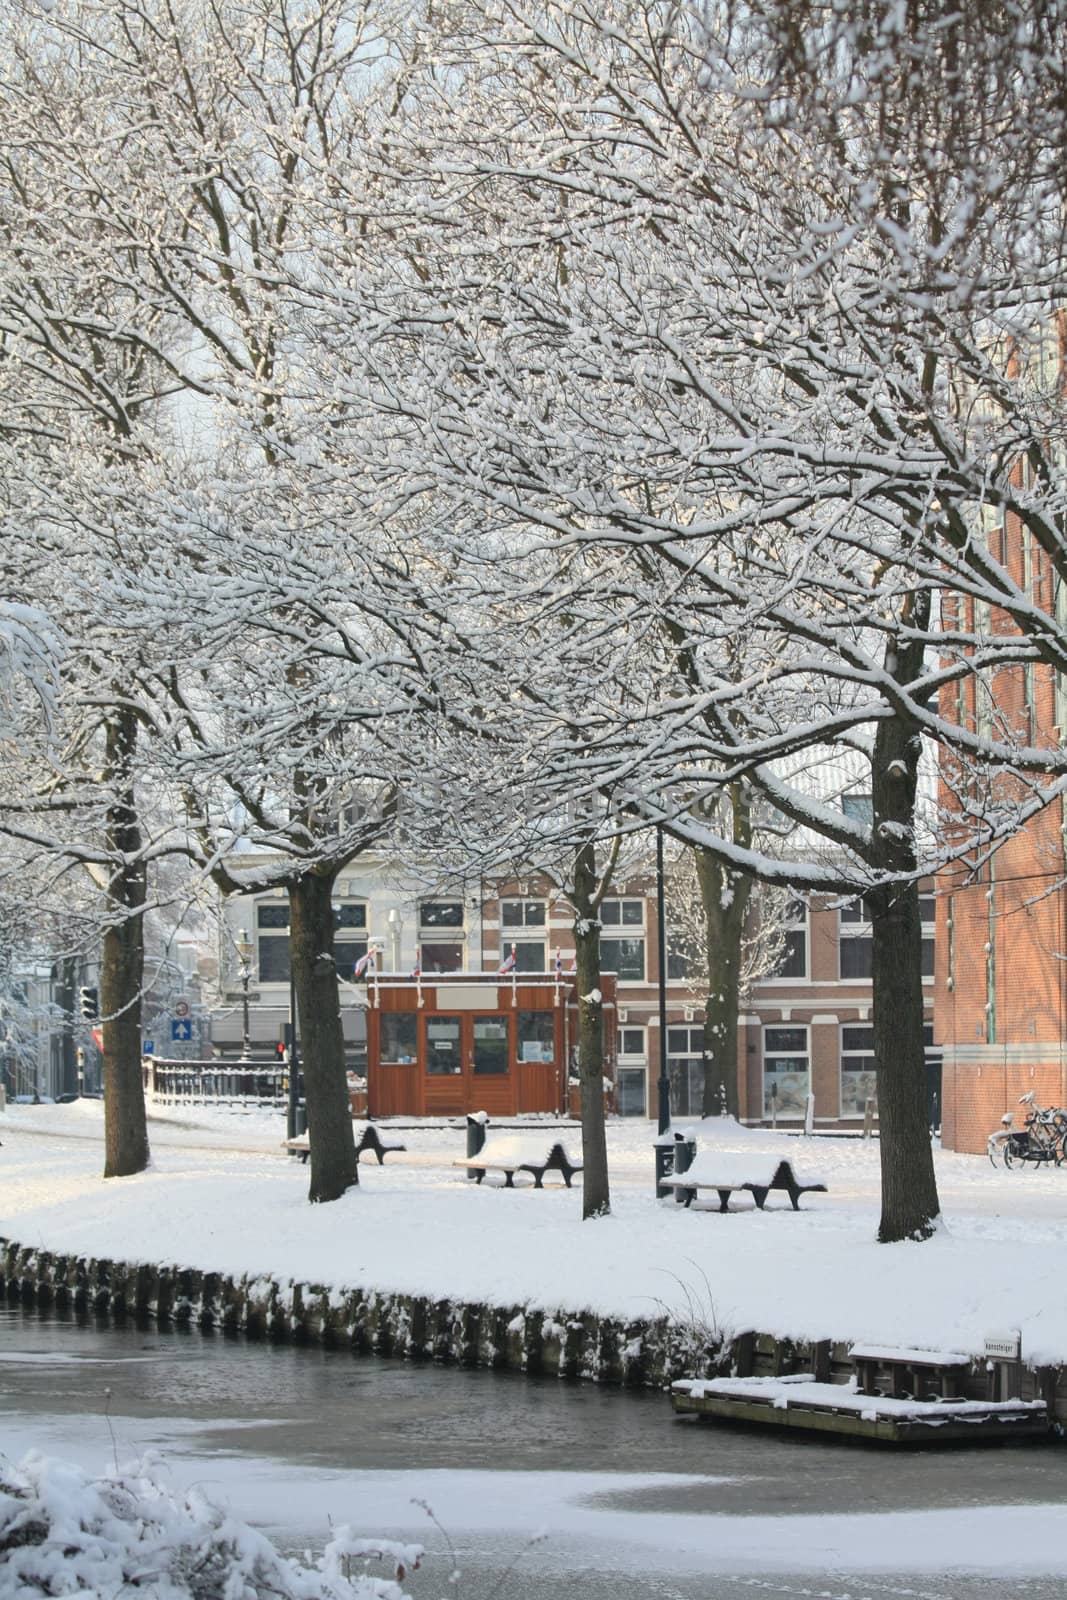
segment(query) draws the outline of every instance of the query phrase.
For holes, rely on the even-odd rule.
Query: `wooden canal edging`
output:
[[[841,1385],[842,1396],[853,1372],[848,1341],[802,1341],[749,1332],[725,1340],[711,1319],[658,1316],[625,1320],[569,1309],[527,1305],[505,1307],[362,1288],[276,1280],[264,1275],[233,1276],[179,1266],[121,1262],[45,1250],[0,1238],[0,1298],[40,1310],[59,1309],[122,1320],[129,1318],[216,1330],[251,1338],[319,1344],[415,1360],[426,1360],[631,1387],[664,1389],[681,1379],[812,1374],[817,1381]],[[1045,1401],[1057,1434],[1067,1425],[1067,1367],[1022,1368],[1021,1399]],[[972,1384],[963,1386],[970,1398],[985,1399],[985,1363],[976,1356]]]

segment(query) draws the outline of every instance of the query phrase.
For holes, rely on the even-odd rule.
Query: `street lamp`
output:
[[[238,934],[236,945],[239,961],[239,974],[242,990],[243,1024],[242,1053],[242,1061],[247,1062],[250,1058],[249,985],[252,973],[252,959],[254,947],[247,929],[241,928]]]
[[[388,911],[387,918],[390,936],[392,968],[395,973],[399,973],[401,965],[401,943],[402,919],[398,909],[394,907]]]
[[[666,986],[666,949],[663,827],[657,823],[656,834],[657,930],[658,936],[658,998],[660,1065],[658,1085],[658,1133],[664,1135],[671,1124],[670,1091],[667,1063]]]

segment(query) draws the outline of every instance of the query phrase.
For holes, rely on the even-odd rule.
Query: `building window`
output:
[[[841,1070],[840,1113],[842,1117],[861,1117],[865,1115],[867,1100],[876,1098],[877,1086],[873,1048],[873,1028],[865,1025],[846,1025],[841,1028],[840,1064]]]
[[[420,946],[422,972],[427,975],[459,972],[463,970],[463,945],[437,942],[423,942]]]
[[[258,902],[256,908],[258,978],[261,983],[288,982],[290,974],[289,927],[289,907],[287,902]]]
[[[419,906],[419,919],[420,929],[433,931],[441,928],[454,929],[462,929],[464,925],[464,909],[462,901],[422,901]]]
[[[555,1021],[553,1011],[519,1011],[517,1017],[517,1057],[520,1063],[532,1063],[551,1064],[555,1059]]]
[[[872,794],[864,792],[854,792],[841,795],[841,808],[845,817],[862,825],[869,826],[873,823],[873,799]]]
[[[693,935],[667,928],[667,980],[685,980],[700,970],[701,953],[698,939]]]
[[[617,1091],[617,1107],[619,1116],[644,1117],[647,1113],[647,1056],[646,1033],[644,1027],[620,1027],[618,1034]]]
[[[505,929],[542,928],[546,927],[547,909],[545,900],[529,900],[510,899],[501,901],[501,926]]]
[[[600,941],[600,964],[603,971],[616,973],[621,981],[645,982],[644,901],[639,899],[613,899],[602,902],[600,917],[602,929]]]
[[[703,1027],[668,1027],[667,1032],[667,1069],[670,1088],[670,1102],[672,1114],[681,1116],[702,1115],[704,1082]]]
[[[381,1012],[380,1061],[390,1064],[411,1064],[417,1060],[417,1014],[413,1012]]]
[[[855,900],[839,909],[839,976],[844,981],[870,981],[872,968],[872,939],[870,923],[867,917],[866,908],[861,900]]]
[[[804,901],[795,898],[788,903],[783,914],[782,927],[784,942],[782,954],[773,974],[773,980],[794,980],[807,978],[808,933],[807,929],[808,909]]]
[[[287,983],[291,973],[289,938],[290,910],[287,902],[261,901],[256,906],[258,980],[262,983]],[[368,942],[366,935],[367,909],[365,902],[344,902],[334,906],[334,950],[338,976],[352,981],[355,964],[367,952]]]
[[[873,941],[871,926],[865,904],[857,899],[839,910],[839,973],[842,980],[869,981],[872,975]],[[935,970],[935,898],[931,895],[919,895],[919,908],[922,926],[921,969],[923,979],[933,979]]]
[[[501,901],[501,935],[500,958],[501,963],[515,950],[515,972],[542,973],[546,971],[546,944],[544,938],[536,940],[519,936],[524,929],[545,929],[547,925],[547,906],[544,900],[514,900]]]
[[[806,1026],[769,1026],[764,1029],[764,1117],[798,1119],[805,1117],[809,1085],[809,1061],[808,1030]]]

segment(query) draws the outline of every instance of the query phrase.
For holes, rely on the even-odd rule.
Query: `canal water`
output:
[[[349,1522],[363,1533],[423,1543],[428,1558],[405,1585],[416,1600],[560,1600],[579,1591],[584,1600],[732,1600],[762,1592],[843,1600],[967,1600],[1010,1593],[1037,1600],[1063,1596],[1067,1522],[1067,1448],[1026,1445],[896,1454],[836,1442],[808,1441],[673,1419],[665,1396],[394,1361],[313,1347],[297,1347],[0,1308],[0,1452],[15,1460],[34,1447],[98,1470],[154,1451],[175,1486],[203,1485],[290,1552],[320,1552],[332,1525]]]

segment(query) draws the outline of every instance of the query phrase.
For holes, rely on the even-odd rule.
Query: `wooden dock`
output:
[[[960,1440],[976,1443],[1004,1438],[1048,1438],[1050,1421],[1047,1403],[1041,1399],[988,1401],[969,1399],[908,1400],[861,1393],[846,1384],[817,1382],[810,1373],[766,1378],[677,1379],[671,1386],[671,1405],[678,1414],[782,1428],[828,1433],[886,1444],[918,1445]]]

